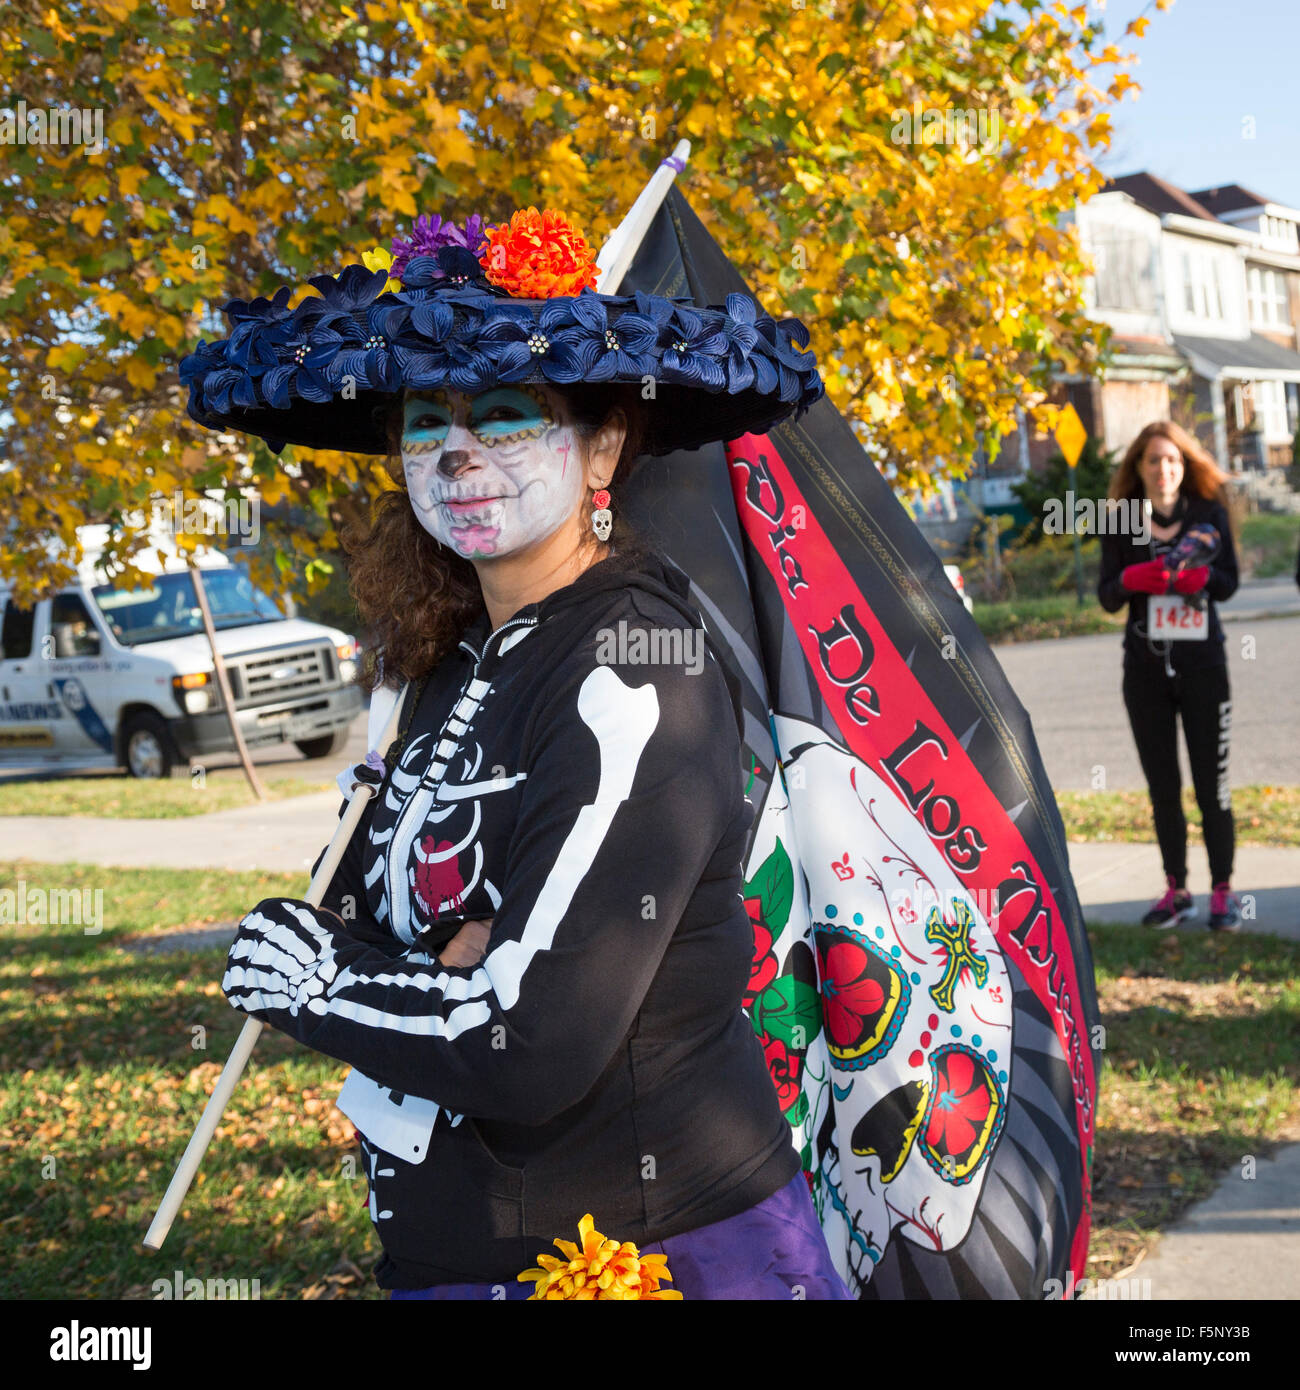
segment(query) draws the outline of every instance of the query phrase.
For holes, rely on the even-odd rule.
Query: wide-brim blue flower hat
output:
[[[654,456],[765,431],[795,412],[800,414],[825,392],[805,325],[793,318],[773,319],[747,294],[729,293],[725,305],[699,306],[682,297],[604,295],[594,289],[598,271],[586,241],[563,213],[530,207],[493,226],[474,215],[462,228],[429,215],[418,218],[409,237],[394,237],[391,252],[378,247],[337,274],[311,277],[313,291],[291,310],[288,286],[269,298],[226,303],[229,336],[201,344],[179,364],[191,417],[206,427],[259,435],[278,454],[286,444],[379,455],[389,453],[386,423],[394,392],[445,387],[473,395],[504,384],[633,383],[649,404],[645,452]]]

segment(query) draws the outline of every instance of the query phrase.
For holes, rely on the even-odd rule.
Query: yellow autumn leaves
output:
[[[0,185],[0,372],[22,432],[0,484],[0,508],[35,491],[40,526],[69,545],[92,492],[102,513],[175,476],[175,449],[202,460],[190,472],[243,484],[268,475],[264,449],[203,431],[188,419],[177,367],[201,339],[227,332],[220,306],[291,286],[296,303],[311,275],[358,261],[425,212],[499,220],[526,205],[566,207],[598,248],[680,134],[694,143],[680,187],[769,311],[806,320],[832,399],[905,486],[965,469],[978,443],[1013,427],[1018,404],[1039,412],[1053,373],[1089,371],[1098,348],[1081,300],[1086,268],[1065,216],[1101,182],[1091,158],[1109,139],[1109,108],[1130,88],[1123,43],[1091,30],[1083,4],[999,8],[990,0],[877,5],[865,30],[849,7],[781,0],[643,0],[514,0],[506,7],[255,0],[205,13],[183,0],[107,0],[79,31],[35,7],[0,10],[0,53],[39,53],[48,88],[71,106],[104,109],[105,145],[99,153],[47,144],[12,148],[13,178]],[[318,536],[294,538],[300,559],[336,545],[336,530],[383,483],[372,460],[297,452],[291,493],[325,515]],[[915,144],[894,138],[899,109],[997,115],[998,139],[978,148],[929,136]],[[93,476],[68,466],[51,482],[48,460],[76,460],[75,443],[111,441]],[[37,549],[0,540],[0,574],[41,565]],[[103,62],[87,63],[87,36],[104,43]]]

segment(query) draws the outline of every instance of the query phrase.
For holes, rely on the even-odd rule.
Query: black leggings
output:
[[[1228,754],[1231,706],[1227,664],[1169,676],[1162,667],[1126,669],[1122,692],[1152,802],[1154,825],[1166,874],[1172,876],[1177,887],[1185,887],[1187,829],[1181,801],[1181,781],[1177,750],[1177,716],[1181,714],[1196,800],[1200,809],[1212,883],[1228,881],[1232,875],[1235,837],[1228,776]]]

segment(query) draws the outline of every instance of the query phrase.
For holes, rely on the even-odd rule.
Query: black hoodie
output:
[[[680,570],[656,553],[636,561],[610,557],[489,633],[484,615],[432,675],[416,709],[398,761],[373,800],[323,903],[346,922],[298,903],[267,899],[242,922],[223,984],[231,1003],[355,1069],[338,1104],[357,1126],[370,1180],[370,1212],[386,1254],[376,1270],[380,1286],[412,1288],[447,1282],[508,1282],[591,1212],[597,1228],[624,1241],[652,1242],[739,1214],[785,1186],[800,1167],[758,1042],[740,1003],[749,973],[753,933],[740,896],[742,855],[753,810],[742,794],[740,749],[732,700]],[[434,957],[450,919],[493,918],[485,960],[469,969],[442,968]]]
[[[1152,673],[1164,670],[1168,675],[1226,665],[1225,638],[1216,605],[1230,598],[1239,586],[1238,566],[1228,514],[1221,503],[1188,494],[1187,506],[1180,528],[1168,542],[1153,538],[1141,544],[1128,534],[1102,535],[1098,598],[1104,610],[1114,613],[1127,602],[1129,607],[1124,639],[1124,670]],[[1150,637],[1148,594],[1132,593],[1123,587],[1122,572],[1130,565],[1169,555],[1192,524],[1211,524],[1220,535],[1220,549],[1210,565],[1207,586],[1207,634],[1204,640],[1167,641]]]

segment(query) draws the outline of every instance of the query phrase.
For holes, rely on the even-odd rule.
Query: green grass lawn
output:
[[[304,892],[305,878],[260,874],[193,873],[18,864],[0,866],[0,888],[22,877],[28,886],[104,889],[104,932],[90,937],[73,928],[0,926],[0,1053],[5,1059],[5,1083],[0,1093],[0,1142],[8,1186],[0,1298],[152,1297],[152,1282],[182,1269],[185,1277],[259,1279],[261,1297],[379,1296],[367,1272],[379,1253],[363,1206],[366,1180],[352,1168],[351,1125],[332,1107],[345,1069],[267,1029],[162,1253],[147,1257],[138,1246],[242,1021],[219,993],[223,949],[147,958],[122,949],[124,937],[160,932],[180,923],[236,919],[265,895]]]
[[[1243,518],[1240,530],[1240,565],[1243,578],[1262,579],[1295,574],[1300,527],[1295,517],[1279,514],[1261,513]]]
[[[228,768],[193,776],[179,772],[170,779],[142,780],[125,775],[0,782],[0,817],[28,815],[167,819],[191,816],[255,804],[256,800],[240,768]],[[286,776],[262,779],[270,801],[331,789],[335,784],[327,780]]]
[[[1244,1159],[1265,1157],[1281,1142],[1300,1140],[1300,944],[1262,935],[1230,937],[1207,933],[1160,933],[1129,926],[1090,927],[1107,1051],[1100,1082],[1093,1202],[1094,1226],[1089,1265],[1091,1277],[1113,1277],[1132,1265],[1162,1227],[1175,1220],[1189,1204],[1207,1195],[1226,1171],[1240,1172]]]
[[[306,880],[292,876],[16,864],[0,864],[0,889],[21,878],[31,887],[104,889],[104,931],[90,937],[71,927],[0,926],[0,1057],[0,1145],[7,1185],[0,1297],[150,1297],[154,1279],[259,1279],[261,1297],[379,1297],[369,1273],[379,1252],[364,1208],[365,1177],[351,1170],[351,1125],[333,1109],[344,1068],[266,1031],[161,1255],[141,1254],[141,1239],[242,1021],[219,993],[223,948],[153,958],[125,951],[124,940],[188,924],[235,919],[268,893],[302,893]],[[1211,1188],[1222,1171],[1300,1133],[1300,945],[1265,937],[1162,934],[1104,925],[1091,930],[1107,1037],[1099,1106],[1091,1276],[1112,1276],[1130,1265],[1158,1230]]]
[[[1003,602],[989,603],[973,601],[973,616],[988,641],[994,644],[1122,631],[1126,613],[1108,614],[1094,601],[1090,600],[1080,607],[1074,594],[1017,598]]]
[[[1069,839],[1093,842],[1114,841],[1148,843],[1155,841],[1149,794],[1144,790],[1096,791],[1057,791],[1055,795]],[[1300,848],[1300,787],[1255,785],[1231,788],[1237,843]],[[1200,839],[1200,816],[1191,787],[1183,788],[1184,809],[1192,842]]]

